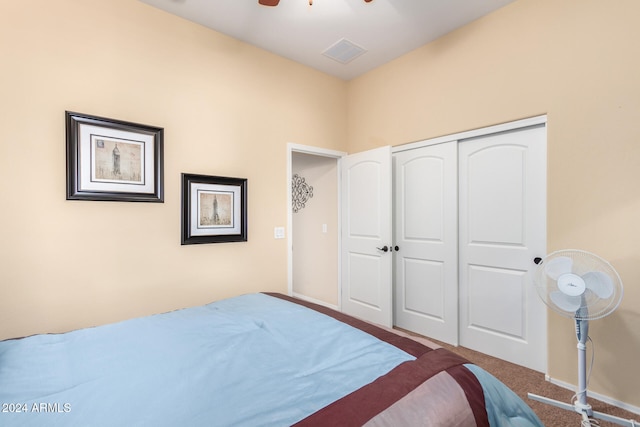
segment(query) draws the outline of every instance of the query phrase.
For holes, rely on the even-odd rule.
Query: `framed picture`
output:
[[[181,241],[182,245],[208,243],[238,242],[247,241],[247,179],[191,174],[182,173],[182,207],[181,224],[182,232]]]
[[[67,200],[126,201],[131,202],[163,202],[163,129],[161,128],[66,111],[67,193]]]

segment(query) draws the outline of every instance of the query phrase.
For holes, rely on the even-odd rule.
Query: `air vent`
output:
[[[334,60],[343,64],[347,64],[359,56],[367,52],[367,50],[359,46],[348,40],[343,38],[325,50],[322,54]]]

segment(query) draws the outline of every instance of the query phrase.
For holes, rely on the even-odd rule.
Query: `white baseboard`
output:
[[[595,399],[600,401],[620,408],[633,413],[640,415],[640,407],[635,406],[627,403],[621,402],[608,396],[593,392],[589,389],[587,392],[587,397]],[[569,383],[552,378],[549,375],[545,374],[545,380],[553,384],[557,385],[566,389],[572,390],[576,390],[577,386]]]
[[[323,301],[319,300],[300,294],[293,292],[291,296],[292,296],[301,300],[302,300],[320,305],[339,311],[338,306],[336,305],[330,304]]]

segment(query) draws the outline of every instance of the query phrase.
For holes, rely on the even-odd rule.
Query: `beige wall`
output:
[[[293,252],[293,266],[292,270],[293,292],[333,306],[338,306],[338,180],[337,159],[301,153],[293,153],[292,172],[300,174],[308,185],[313,186],[313,196],[306,204],[304,208],[292,214]],[[326,234],[322,229],[326,223]]]
[[[637,364],[640,353],[640,171],[640,58],[638,54],[640,3],[636,0],[605,2],[598,0],[520,0],[496,12],[349,83],[348,152],[355,152],[388,144],[395,145],[546,113],[548,118],[548,251],[569,248],[588,250],[608,259],[619,272],[625,285],[625,298],[619,310],[609,317],[592,322],[590,334],[596,345],[596,359],[590,385],[591,390],[640,407],[640,371]],[[553,378],[575,384],[577,375],[575,338],[572,321],[551,313],[549,332],[549,373]]]
[[[274,240],[273,227],[286,225],[286,143],[291,142],[333,149],[342,148],[346,142],[346,83],[160,11],[135,0],[27,0],[0,4],[0,193],[3,202],[0,211],[0,339],[44,332],[56,332],[204,303],[227,296],[256,291],[287,291],[287,240]],[[165,128],[165,204],[65,201],[65,109]],[[238,243],[180,246],[180,174],[184,172],[248,178],[248,243]]]

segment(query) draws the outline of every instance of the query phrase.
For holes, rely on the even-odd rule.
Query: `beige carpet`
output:
[[[453,352],[462,356],[471,362],[481,367],[495,376],[518,394],[536,413],[546,427],[581,427],[581,418],[580,414],[529,399],[526,393],[531,393],[571,404],[570,403],[575,392],[555,385],[545,380],[544,374],[462,347],[455,347],[438,341],[432,340]],[[626,419],[633,419],[640,426],[640,415],[629,412],[619,408],[596,400],[589,397],[588,402],[592,407],[594,411],[605,413]],[[619,424],[598,420],[600,427],[614,427]]]

